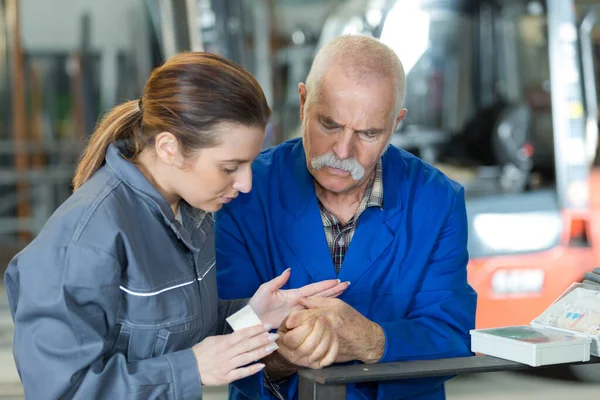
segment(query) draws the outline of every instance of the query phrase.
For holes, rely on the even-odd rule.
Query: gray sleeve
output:
[[[117,322],[120,294],[121,264],[114,257],[90,246],[73,245],[59,248],[27,249],[12,262],[4,276],[15,327],[13,351],[26,397],[36,399],[79,398],[84,399],[105,398],[147,399],[151,398],[178,399],[201,399],[201,386],[196,360],[192,350],[188,349],[158,357],[130,363],[119,353],[111,355],[107,335]]]
[[[218,320],[217,333],[218,335],[231,333],[232,331],[231,327],[227,324],[226,319],[227,318],[244,307],[248,304],[250,299],[227,300],[223,300],[219,299],[218,304]]]

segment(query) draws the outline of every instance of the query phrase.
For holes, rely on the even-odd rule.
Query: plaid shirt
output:
[[[375,174],[365,192],[362,200],[356,213],[348,223],[343,224],[331,213],[327,210],[319,200],[319,205],[323,224],[326,236],[335,267],[337,273],[338,273],[348,249],[356,228],[360,216],[365,209],[369,207],[383,207],[383,192],[382,163],[380,159],[375,170]],[[279,382],[273,382],[265,371],[263,382],[266,388],[279,400],[284,399],[280,391]]]
[[[362,200],[354,216],[345,224],[342,224],[319,200],[319,205],[324,229],[337,274],[339,272],[342,264],[349,247],[358,223],[359,217],[366,208],[371,207],[377,207],[382,208],[383,204],[383,191],[382,162],[379,160],[373,177],[365,192]]]

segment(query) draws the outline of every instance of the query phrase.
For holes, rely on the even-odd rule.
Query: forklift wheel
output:
[[[569,371],[577,381],[585,382],[600,383],[600,364],[592,364],[588,365],[569,366]]]

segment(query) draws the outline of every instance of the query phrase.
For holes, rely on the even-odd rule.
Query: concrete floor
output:
[[[457,377],[446,384],[447,400],[528,400],[532,399],[549,400],[600,400],[600,384],[588,384],[520,373],[490,373],[485,374]],[[24,398],[18,375],[15,368],[10,345],[13,331],[12,322],[9,312],[4,288],[0,286],[0,400],[15,400]],[[221,387],[215,388],[205,388],[203,400],[227,400],[227,388]]]

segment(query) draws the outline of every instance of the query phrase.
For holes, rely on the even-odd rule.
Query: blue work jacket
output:
[[[253,164],[253,191],[240,196],[221,210],[216,217],[217,276],[220,298],[248,297],[263,283],[275,277],[287,268],[292,267],[288,288],[297,288],[310,283],[335,278],[352,283],[340,298],[383,328],[386,341],[382,362],[467,356],[471,354],[469,331],[475,324],[476,294],[467,281],[467,221],[463,188],[436,169],[406,152],[391,146],[382,157],[384,198],[383,208],[369,207],[361,215],[349,249],[337,277],[325,235],[312,177],[307,170],[305,155],[301,139],[295,139],[261,153]],[[349,385],[347,399],[405,399],[436,400],[445,399],[443,379],[429,379]],[[234,399],[260,399],[275,398],[263,384],[264,377],[260,374],[234,383],[230,388],[230,397]],[[297,375],[279,385],[285,400],[297,397]]]

